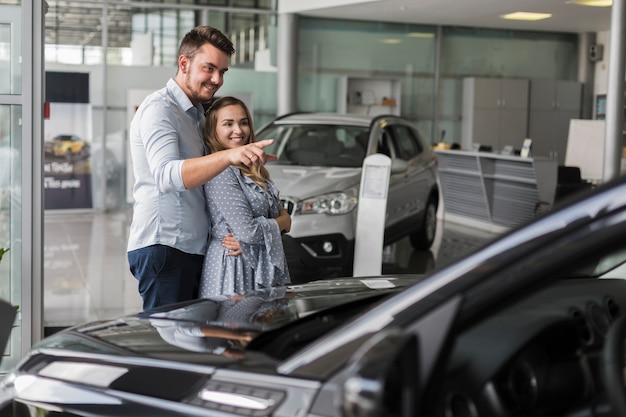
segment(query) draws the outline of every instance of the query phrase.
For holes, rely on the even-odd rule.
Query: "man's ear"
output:
[[[180,55],[178,59],[178,63],[179,69],[183,72],[181,73],[186,73],[188,69],[189,61],[187,57],[183,55]]]

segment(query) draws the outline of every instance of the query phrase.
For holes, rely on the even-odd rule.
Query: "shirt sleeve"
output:
[[[139,127],[150,171],[160,192],[176,192],[185,190],[182,175],[182,169],[183,159],[180,152],[178,130],[176,124],[172,119],[176,119],[175,113],[167,102],[153,100],[142,104],[142,112]]]

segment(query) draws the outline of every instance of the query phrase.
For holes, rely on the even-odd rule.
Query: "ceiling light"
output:
[[[572,4],[585,6],[600,7],[608,7],[612,6],[612,0],[572,0],[565,2],[568,4]]]
[[[504,19],[513,20],[534,21],[546,19],[551,17],[552,15],[547,13],[543,13],[521,12],[510,13],[510,14],[503,15],[499,16]]]
[[[412,32],[407,34],[408,37],[417,38],[432,38],[434,37],[434,33],[424,32]]]
[[[392,38],[388,38],[390,39],[381,39],[382,44],[383,43],[390,44],[398,44],[402,42],[400,39]]]

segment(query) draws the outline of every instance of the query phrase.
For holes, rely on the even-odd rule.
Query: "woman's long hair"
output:
[[[205,131],[204,139],[207,147],[211,153],[227,149],[219,140],[217,136],[216,129],[218,123],[217,114],[219,110],[227,106],[236,105],[241,107],[245,112],[248,119],[250,130],[249,143],[254,143],[256,138],[253,126],[252,117],[245,103],[239,99],[231,96],[226,96],[218,98],[214,101],[206,112]],[[267,180],[270,178],[268,170],[262,165],[255,165],[248,167],[242,164],[237,166],[245,176],[249,177],[263,188],[267,188]]]

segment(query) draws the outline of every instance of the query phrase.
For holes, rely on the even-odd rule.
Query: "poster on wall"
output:
[[[44,124],[44,193],[45,209],[84,209],[93,207],[92,184],[91,143],[89,139],[92,125],[91,108],[89,101],[89,74],[76,73],[46,72],[46,108]]]

